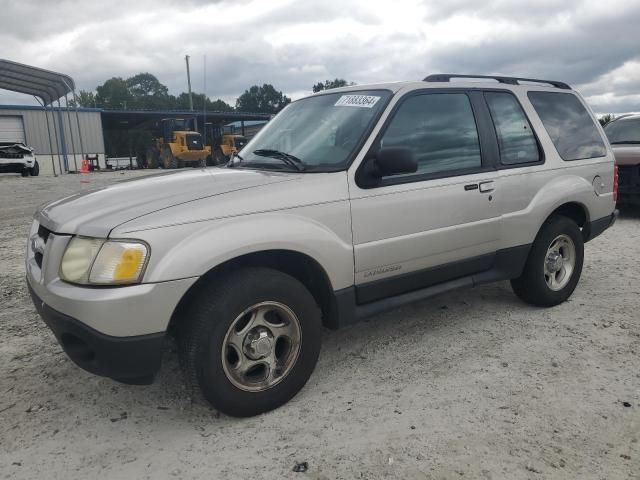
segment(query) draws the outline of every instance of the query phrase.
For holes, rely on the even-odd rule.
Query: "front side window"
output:
[[[607,136],[611,144],[640,144],[640,120],[639,116],[634,118],[628,118],[617,120],[607,124],[604,129]]]
[[[485,96],[495,128],[499,145],[501,163],[505,165],[512,165],[538,162],[540,158],[537,142],[530,125],[518,101],[511,93],[503,92],[485,92]]]
[[[479,140],[474,116],[469,98],[465,93],[435,93],[411,96],[401,104],[387,128],[381,140],[381,147],[394,146],[410,147],[413,151],[418,164],[417,173],[406,174],[411,176],[420,175],[434,175],[477,168],[481,168],[481,158]],[[403,176],[398,174],[394,178]]]
[[[562,159],[567,161],[593,158],[605,156],[606,152],[605,146],[601,136],[595,125],[594,121],[578,98],[574,95],[569,93],[563,93],[530,91],[528,96],[536,111]]]
[[[316,95],[291,103],[275,117],[239,152],[240,161],[232,162],[229,166],[272,169],[296,169],[302,171],[333,171],[345,169],[348,162],[387,104],[392,94],[385,90],[365,90]]]

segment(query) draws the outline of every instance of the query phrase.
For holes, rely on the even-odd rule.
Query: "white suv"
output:
[[[22,143],[8,142],[0,142],[0,173],[20,173],[23,177],[30,176],[39,176],[39,165],[33,152],[32,148],[28,147]]]
[[[257,414],[284,404],[302,388],[314,369],[320,350],[322,325],[334,329],[376,313],[454,289],[510,279],[516,294],[527,303],[548,307],[565,301],[577,286],[583,263],[583,245],[615,222],[616,177],[612,151],[600,127],[580,96],[563,82],[502,77],[457,79],[455,75],[436,75],[417,82],[357,86],[325,91],[289,104],[225,166],[162,174],[51,202],[35,213],[26,260],[27,277],[36,307],[70,357],[85,370],[129,383],[149,383],[159,368],[166,334],[175,335],[187,379],[219,410],[238,417]]]

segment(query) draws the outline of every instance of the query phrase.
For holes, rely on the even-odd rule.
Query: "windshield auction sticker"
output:
[[[343,95],[337,101],[334,106],[345,106],[367,108],[372,108],[377,102],[381,97],[376,96],[360,95]]]

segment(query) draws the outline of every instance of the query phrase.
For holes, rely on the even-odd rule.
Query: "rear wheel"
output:
[[[565,301],[574,291],[580,278],[584,256],[584,244],[582,234],[576,223],[570,219],[562,216],[556,216],[547,221],[538,234],[530,252],[522,275],[518,278],[511,281],[512,288],[518,297],[532,305],[548,307],[557,305]]]
[[[20,172],[22,177],[28,177],[29,175],[29,169],[27,168],[23,168]]]
[[[185,312],[185,322],[179,333],[179,349],[181,362],[191,386],[198,386],[204,397],[218,410],[229,415],[242,417],[256,415],[276,408],[291,399],[305,384],[313,371],[319,355],[321,340],[321,315],[312,295],[298,280],[277,270],[262,268],[251,268],[235,272],[212,288],[205,287]]]

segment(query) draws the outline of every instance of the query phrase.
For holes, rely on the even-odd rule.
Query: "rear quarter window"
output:
[[[575,95],[568,93],[542,92],[529,91],[528,97],[552,140],[561,158],[566,161],[586,159],[606,156],[606,150],[603,140],[593,120],[581,102]]]
[[[607,124],[604,128],[606,134],[611,144],[640,144],[640,118],[626,118],[624,119],[616,120]]]

